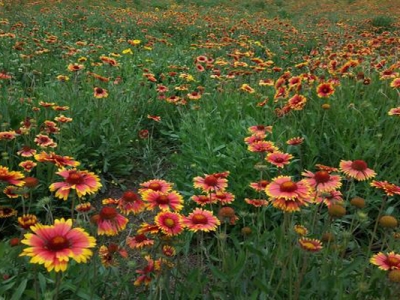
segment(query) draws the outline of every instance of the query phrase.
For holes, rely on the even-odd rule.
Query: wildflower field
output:
[[[400,2],[396,0],[186,0],[50,1],[0,0],[0,300],[39,299],[222,299],[400,299],[400,230],[399,226],[400,172]]]

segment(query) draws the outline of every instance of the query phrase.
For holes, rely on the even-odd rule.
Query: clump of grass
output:
[[[395,19],[393,17],[385,15],[380,15],[382,16],[377,16],[373,18],[372,18],[370,22],[373,27],[376,27],[378,32],[387,31],[392,31],[394,28]]]

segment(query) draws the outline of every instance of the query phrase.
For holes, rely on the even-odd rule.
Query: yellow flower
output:
[[[122,51],[122,54],[133,54],[133,51],[129,48],[125,49]]]

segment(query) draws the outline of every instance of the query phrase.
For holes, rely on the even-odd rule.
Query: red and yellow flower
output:
[[[127,237],[126,242],[127,245],[132,249],[141,249],[141,248],[154,245],[154,240],[149,239],[145,234],[138,234],[133,237]]]
[[[149,190],[143,193],[143,199],[146,203],[148,210],[153,210],[157,208],[164,211],[168,210],[175,211],[180,211],[183,207],[183,197],[179,193],[175,191],[166,192],[164,193],[159,191]]]
[[[126,191],[125,191],[120,199],[118,199],[118,207],[124,215],[129,215],[130,213],[137,214],[143,211],[146,207],[146,205],[140,197],[139,195],[134,192],[130,190]]]
[[[340,163],[340,167],[341,171],[349,177],[353,178],[359,181],[362,181],[375,177],[376,173],[371,169],[369,169],[366,162],[362,160],[347,161],[343,160]]]
[[[62,182],[58,182],[51,184],[49,188],[51,192],[57,191],[56,192],[55,196],[63,200],[67,200],[71,189],[75,190],[79,199],[87,194],[94,194],[100,189],[102,185],[98,176],[91,172],[83,170],[70,169],[70,170],[63,168],[56,173],[66,180]]]
[[[274,198],[281,198],[289,200],[298,198],[303,199],[310,199],[310,188],[308,184],[303,180],[296,182],[292,181],[291,176],[278,176],[272,180],[270,184],[267,186],[265,190],[268,196]]]
[[[111,206],[105,206],[100,210],[99,214],[92,216],[92,222],[97,225],[97,231],[98,235],[114,236],[126,228],[126,226],[129,220],[118,212],[117,209]]]
[[[331,174],[327,171],[318,171],[314,173],[310,172],[312,171],[306,171],[301,174],[307,178],[303,179],[313,188],[317,191],[320,192],[328,192],[340,188],[342,184],[341,181],[341,177],[338,175],[333,175]]]
[[[24,176],[21,172],[13,171],[9,171],[9,168],[4,166],[0,166],[0,181],[6,182],[17,186],[23,186],[25,181],[21,180],[25,177]]]
[[[200,209],[202,208],[196,208],[195,210],[186,217],[183,217],[182,222],[183,225],[191,231],[195,232],[200,231],[204,231],[208,232],[211,231],[215,231],[220,224],[220,222],[217,217],[215,217],[211,211]]]
[[[331,96],[335,91],[334,87],[332,83],[323,83],[317,86],[317,96],[321,98],[325,98]]]
[[[183,230],[182,220],[182,216],[178,213],[166,211],[162,211],[156,215],[155,220],[156,225],[157,225],[163,234],[170,236],[174,236],[180,234]]]
[[[321,240],[302,237],[298,241],[301,248],[309,252],[317,252],[321,250],[322,248],[322,242],[320,241]]]
[[[198,176],[193,179],[195,188],[198,188],[203,190],[203,192],[222,191],[228,186],[228,180],[223,176],[219,176],[216,174],[212,174],[208,175],[206,174],[202,177]]]
[[[379,253],[372,256],[370,260],[370,263],[376,265],[380,269],[385,271],[397,269],[400,269],[400,254],[396,254],[395,252],[391,252],[387,254],[385,254],[381,252],[379,252]]]
[[[291,154],[285,153],[278,151],[274,151],[276,152],[269,153],[266,157],[266,161],[267,161],[272,164],[279,168],[282,168],[290,163],[290,161],[293,157]]]
[[[30,262],[37,264],[43,264],[48,272],[54,270],[55,272],[66,271],[70,259],[74,260],[78,263],[86,263],[93,253],[89,248],[93,248],[96,242],[95,238],[90,236],[81,228],[72,228],[72,220],[56,219],[54,225],[45,225],[37,224],[31,227],[32,233],[25,234],[21,243],[30,246],[23,250],[20,256],[26,256],[31,257]]]

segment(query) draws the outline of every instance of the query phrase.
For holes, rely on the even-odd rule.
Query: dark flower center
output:
[[[367,169],[367,165],[365,161],[361,160],[356,160],[352,162],[351,167],[353,169],[359,171],[363,171]]]
[[[210,175],[208,176],[204,179],[204,183],[209,186],[216,186],[218,182],[218,180],[214,175]]]
[[[158,204],[168,204],[169,202],[169,200],[167,196],[165,195],[161,195],[156,199],[158,200],[156,200]]]
[[[314,178],[317,184],[321,183],[325,183],[329,181],[330,180],[330,176],[328,172],[326,171],[319,171],[315,173]]]
[[[124,201],[129,202],[134,202],[138,200],[139,198],[137,194],[132,191],[126,191],[123,195],[122,197]]]
[[[157,191],[161,190],[161,185],[159,183],[155,182],[151,183],[150,183],[148,187],[150,189],[155,190],[153,191]]]
[[[195,224],[207,224],[207,217],[201,214],[197,214],[192,217],[192,222]]]
[[[283,192],[292,192],[296,191],[298,187],[296,183],[291,181],[289,181],[282,183],[280,186],[280,191]]]
[[[116,209],[112,207],[103,207],[100,212],[100,217],[107,220],[114,219],[118,214]]]
[[[258,183],[259,187],[264,188],[270,183],[266,180],[262,180]]]
[[[400,260],[398,258],[394,257],[388,257],[386,261],[388,265],[393,266],[398,266],[400,264]]]
[[[81,184],[83,182],[83,178],[80,174],[76,173],[70,173],[67,179],[65,180],[70,184]]]
[[[61,236],[55,236],[48,241],[47,245],[47,249],[53,251],[59,251],[67,248],[70,246],[69,242],[65,237]]]
[[[136,242],[140,243],[148,239],[147,238],[144,234],[140,234],[138,235],[137,235],[134,237]]]

